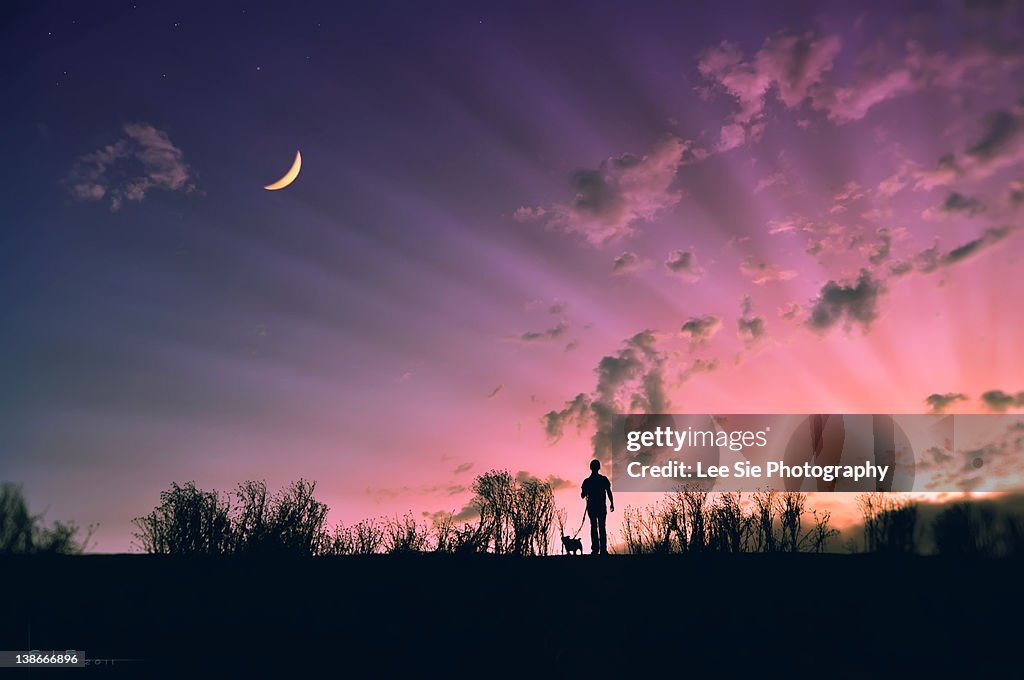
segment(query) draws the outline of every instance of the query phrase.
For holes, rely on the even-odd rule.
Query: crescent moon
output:
[[[286,174],[277,181],[264,187],[265,190],[276,191],[284,188],[292,184],[299,174],[301,167],[301,154],[298,150],[293,165]]]

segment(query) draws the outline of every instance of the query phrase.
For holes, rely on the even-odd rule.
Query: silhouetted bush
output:
[[[804,529],[806,495],[794,492],[780,493],[772,491],[756,492],[750,496],[749,513],[744,510],[743,495],[739,493],[709,493],[693,487],[669,495],[663,500],[641,508],[627,507],[624,512],[621,534],[629,553],[688,553],[711,552],[733,553],[748,552],[821,552],[829,540],[839,532],[830,527],[830,513],[810,512],[814,524]]]
[[[652,505],[638,508],[629,506],[623,511],[622,528],[622,536],[628,552],[632,554],[666,554],[674,552],[682,552],[683,548],[679,544],[679,540],[685,540],[679,516],[679,509],[674,502],[657,502]]]
[[[239,484],[234,493],[236,505],[231,514],[232,528],[232,548],[234,552],[260,552],[272,541],[273,521],[270,500],[265,482],[247,481]]]
[[[779,549],[784,552],[796,552],[800,550],[803,537],[801,531],[806,495],[798,492],[786,492],[781,494],[781,500],[779,508],[780,536]]]
[[[766,490],[753,493],[751,498],[754,506],[753,522],[754,548],[756,552],[776,552],[779,548],[779,537],[776,531],[776,518],[779,508],[777,492],[770,490]]]
[[[999,552],[1002,544],[1008,544],[1000,534],[997,518],[991,507],[966,503],[956,503],[941,511],[932,522],[932,529],[936,552],[941,555],[970,556],[994,556]],[[1004,531],[1008,530],[1007,537],[1014,531],[1012,518],[1008,518],[1004,525]]]
[[[314,498],[315,484],[301,479],[294,482],[273,497],[270,503],[270,529],[260,543],[256,546],[258,551],[301,556],[309,556],[319,554],[328,538],[326,527],[327,505]]]
[[[511,511],[513,534],[512,553],[519,555],[547,555],[550,549],[551,531],[555,514],[555,506],[553,493],[549,484],[537,479],[518,480],[511,496]]]
[[[323,549],[323,554],[332,555],[366,555],[378,553],[384,544],[385,537],[384,528],[376,519],[365,519],[352,526],[337,525],[333,534],[327,537]]]
[[[709,528],[708,545],[709,549],[716,552],[737,553],[745,551],[753,523],[753,518],[745,514],[741,506],[741,495],[737,493],[721,493],[711,507],[709,515]]]
[[[469,522],[456,524],[452,512],[434,518],[433,531],[433,540],[430,548],[435,552],[453,554],[464,554],[486,552],[489,544],[489,529],[481,518],[476,524]]]
[[[475,525],[467,522],[453,528],[450,544],[450,552],[454,554],[470,554],[487,552],[489,541],[489,535],[486,526],[481,522]]]
[[[669,502],[676,506],[677,511],[670,519],[671,528],[678,536],[677,540],[681,551],[692,552],[705,552],[708,548],[709,511],[708,500],[708,492],[694,488],[687,488],[674,494]]]
[[[194,554],[270,554],[308,556],[322,553],[329,537],[325,527],[327,506],[314,498],[315,484],[300,480],[273,496],[268,495],[265,483],[259,480],[241,483],[233,494],[236,502],[232,509],[230,498],[217,492],[198,489],[192,481],[182,486],[175,483],[160,495],[161,503],[150,514],[133,520],[138,530],[134,535],[141,549],[147,553],[183,555]]]
[[[810,552],[821,553],[832,538],[839,535],[838,531],[830,526],[831,518],[831,513],[827,511],[820,512],[816,510],[811,510],[814,522],[813,526],[806,535],[806,542],[807,548]]]
[[[416,552],[422,552],[428,549],[429,529],[415,520],[409,512],[400,518],[394,518],[386,523],[384,541],[384,551],[389,554]]]
[[[864,544],[866,552],[911,554],[917,551],[917,503],[881,492],[861,494],[857,499],[864,521]]]
[[[91,529],[84,539],[77,540],[79,529],[76,524],[57,522],[48,527],[42,523],[42,515],[31,515],[21,487],[4,482],[0,487],[0,554],[75,554],[83,552],[87,546]]]
[[[493,470],[477,477],[472,487],[475,497],[473,502],[479,510],[480,524],[476,530],[465,525],[458,533],[462,551],[476,551],[480,537],[486,537],[486,544],[495,554],[544,555],[549,553],[555,509],[553,493],[549,484],[537,479],[516,479],[506,470]]]
[[[1003,518],[1003,552],[1006,556],[1019,558],[1024,556],[1024,517],[1009,515]]]
[[[170,489],[160,493],[161,503],[148,515],[135,519],[134,523],[139,530],[133,535],[144,552],[155,554],[182,555],[201,554],[214,555],[227,554],[233,551],[232,527],[228,500],[215,491],[202,491],[191,481],[182,486],[173,482]]]

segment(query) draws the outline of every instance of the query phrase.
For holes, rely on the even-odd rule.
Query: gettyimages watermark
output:
[[[848,492],[888,491],[951,492],[1024,490],[1024,414],[624,414],[617,417],[612,434],[612,470],[617,490],[664,492],[689,486],[718,491],[754,491],[758,490]]]

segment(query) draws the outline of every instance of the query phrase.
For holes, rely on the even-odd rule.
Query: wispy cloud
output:
[[[543,342],[557,339],[562,337],[569,329],[569,325],[566,321],[561,321],[556,325],[549,328],[537,331],[527,331],[517,335],[507,337],[506,340],[514,342],[531,343]]]
[[[740,272],[755,284],[762,285],[772,282],[785,281],[795,278],[797,274],[796,270],[787,269],[777,265],[769,263],[762,259],[752,255],[747,255],[740,264]]]
[[[650,268],[651,262],[630,251],[625,251],[613,260],[611,272],[614,275],[626,275],[638,272]]]
[[[570,201],[546,207],[520,207],[513,216],[520,221],[542,221],[553,228],[580,235],[593,245],[603,245],[631,233],[639,222],[650,220],[680,201],[682,194],[672,187],[678,169],[684,164],[702,159],[707,154],[688,141],[672,136],[660,141],[647,155],[626,154],[608,159],[594,169],[582,168],[572,173],[569,182],[574,195]]]
[[[66,179],[66,184],[72,196],[81,200],[94,201],[107,200],[112,211],[118,211],[125,201],[140,202],[153,190],[192,192],[195,188],[194,173],[184,160],[183,152],[173,144],[166,133],[146,123],[131,123],[124,126],[124,137],[113,143],[79,158]]]
[[[751,59],[747,60],[738,46],[727,41],[703,52],[698,61],[698,69],[702,76],[721,88],[737,102],[738,110],[732,114],[721,129],[718,150],[725,151],[759,138],[764,128],[766,102],[769,91],[773,89],[786,107],[795,108],[801,104],[821,82],[825,73],[832,69],[834,59],[842,46],[838,36],[816,36],[812,34],[779,33],[766,39],[762,47]]]
[[[755,344],[765,336],[766,330],[764,318],[753,314],[753,304],[750,296],[744,296],[741,302],[741,315],[737,322],[737,332],[738,336],[743,342],[745,346],[749,347]]]
[[[695,282],[704,277],[705,271],[698,263],[696,254],[690,251],[678,250],[674,250],[670,252],[664,264],[669,274],[688,282]]]

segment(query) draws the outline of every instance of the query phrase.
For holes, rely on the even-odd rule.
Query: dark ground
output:
[[[324,666],[351,675],[354,659],[365,659],[375,675],[531,675],[571,669],[572,676],[601,667],[629,675],[670,671],[675,678],[698,672],[728,677],[753,670],[768,678],[785,671],[843,678],[935,672],[944,677],[957,673],[1017,675],[1021,664],[1023,587],[1021,562],[833,555],[680,557],[660,556],[560,557],[533,559],[432,556],[384,556],[296,560],[190,559],[135,555],[0,558],[0,649],[80,649],[90,658],[142,659],[132,670],[144,675],[208,667]]]

